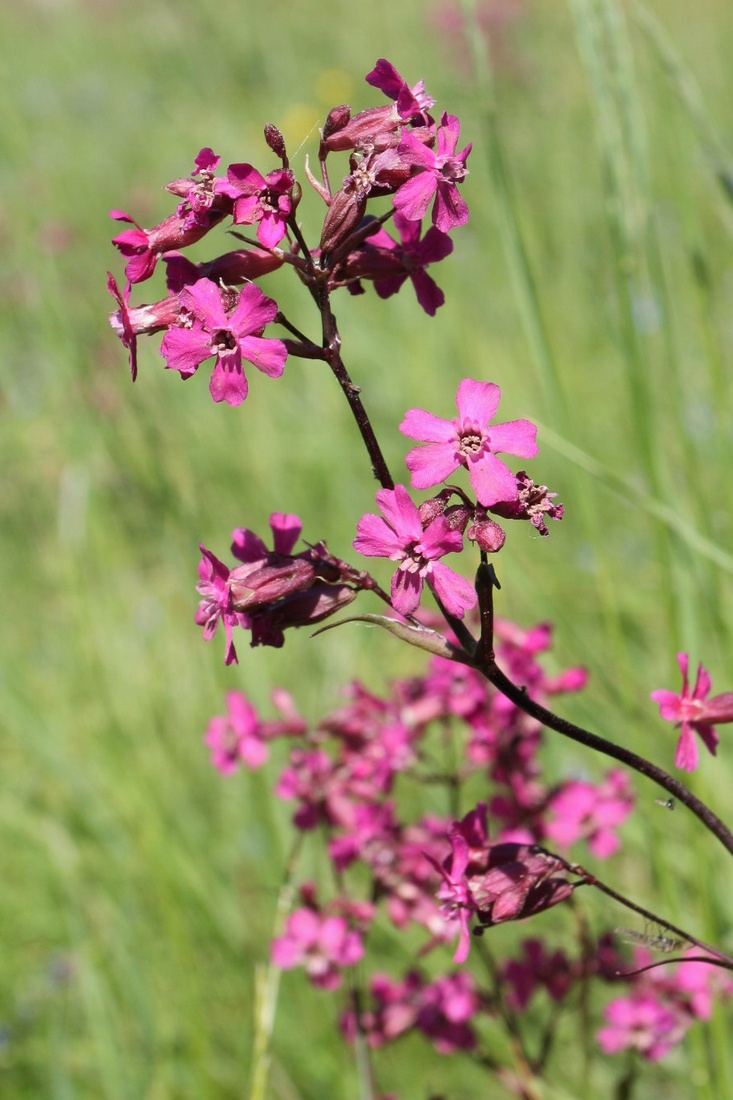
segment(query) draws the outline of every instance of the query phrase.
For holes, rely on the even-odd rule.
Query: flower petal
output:
[[[500,387],[493,383],[482,382],[466,378],[460,383],[456,397],[456,404],[460,418],[477,422],[482,425],[486,425],[494,416],[499,406],[501,394]]]

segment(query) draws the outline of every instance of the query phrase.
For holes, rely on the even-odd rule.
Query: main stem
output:
[[[394,489],[394,482],[361,399],[359,387],[352,382],[340,354],[341,341],[335,318],[331,310],[328,286],[321,282],[318,286],[318,301],[322,319],[323,344],[325,357],[346,398],[368,452],[375,478],[384,489]]]

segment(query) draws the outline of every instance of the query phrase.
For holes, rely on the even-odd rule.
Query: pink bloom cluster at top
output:
[[[687,653],[678,653],[677,660],[684,680],[681,694],[662,689],[652,692],[650,698],[659,704],[661,718],[682,727],[675,757],[675,766],[692,773],[697,767],[700,759],[695,734],[699,736],[711,754],[715,755],[719,739],[715,725],[733,722],[733,693],[724,693],[708,699],[712,684],[710,676],[700,663],[698,667],[695,685],[691,692],[688,679],[689,659]]]
[[[262,293],[255,281],[286,265],[315,293],[326,284],[329,292],[344,287],[359,294],[364,281],[372,282],[380,296],[389,297],[409,279],[425,312],[433,316],[445,298],[425,269],[451,253],[450,231],[468,221],[468,209],[459,189],[465,178],[470,145],[458,151],[460,121],[444,111],[437,122],[429,113],[434,103],[420,83],[410,87],[389,62],[381,58],[365,79],[391,102],[353,115],[347,105],[331,110],[322,131],[319,153],[323,182],[319,182],[306,170],[308,180],[326,206],[318,247],[308,249],[296,214],[302,188],[290,166],[283,136],[273,125],[265,128],[266,145],[281,165],[265,172],[247,162],[230,164],[223,175],[217,175],[221,158],[208,147],[197,153],[190,177],[171,181],[165,189],[179,201],[175,211],[151,229],[142,228],[126,211],[113,210],[110,217],[129,226],[112,240],[126,261],[124,289],[109,275],[108,288],[118,304],[110,322],[128,351],[133,380],[137,371],[137,337],[163,331],[161,353],[168,367],[188,380],[207,359],[215,360],[209,388],[213,399],[236,407],[247,398],[248,384],[242,364],[246,361],[271,378],[281,377],[289,353],[300,353],[299,343],[263,335],[267,326],[281,319],[276,302]],[[247,246],[195,265],[181,254],[227,220],[239,229],[252,227],[256,239],[242,238]],[[152,278],[160,258],[167,264],[167,298],[149,305],[130,306],[131,287]],[[349,173],[336,193],[330,191],[325,162],[330,155],[349,152]],[[367,214],[370,201],[391,196],[397,240],[382,226],[388,216]],[[431,224],[422,237],[422,222],[429,217]]]

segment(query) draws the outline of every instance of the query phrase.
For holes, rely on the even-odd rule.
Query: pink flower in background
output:
[[[335,990],[342,984],[341,969],[356,965],[365,954],[361,935],[349,927],[347,920],[340,916],[330,916],[317,912],[310,908],[302,908],[293,912],[288,919],[285,934],[272,943],[272,962],[282,970],[302,966],[313,985],[326,990]]]
[[[211,751],[212,765],[224,775],[233,774],[242,762],[251,770],[261,767],[267,760],[268,752],[263,735],[262,725],[255,710],[243,694],[237,692],[231,692],[226,695],[227,715],[213,717],[209,722],[204,741]]]
[[[431,149],[409,130],[404,131],[397,151],[418,167],[418,171],[400,186],[393,199],[394,208],[410,221],[421,221],[434,198],[432,222],[441,231],[447,234],[452,228],[465,224],[468,219],[468,207],[456,188],[468,173],[465,164],[472,147],[467,145],[460,153],[456,154],[460,125],[458,118],[443,113],[437,134],[435,150]]]
[[[699,752],[695,734],[699,735],[711,754],[715,755],[719,738],[714,725],[733,722],[733,693],[724,693],[708,699],[711,688],[711,679],[704,667],[699,663],[694,689],[690,693],[688,677],[689,659],[687,653],[677,653],[677,659],[683,678],[683,685],[681,695],[661,688],[652,692],[650,698],[659,705],[662,718],[682,728],[675,757],[675,766],[689,772],[695,771],[699,762]]]
[[[460,531],[451,530],[444,516],[440,515],[423,530],[418,510],[403,486],[399,485],[393,490],[379,490],[376,495],[377,502],[385,518],[372,514],[364,515],[358,523],[354,549],[367,556],[386,557],[400,564],[392,579],[391,592],[393,608],[404,616],[412,615],[419,606],[424,580],[449,612],[459,618],[476,603],[476,592],[462,577],[437,560],[449,552],[459,552],[464,545]]]
[[[545,826],[546,836],[559,846],[566,849],[581,839],[585,839],[593,855],[600,859],[607,859],[619,849],[620,843],[615,831],[626,819],[633,809],[633,798],[628,777],[618,769],[608,772],[604,781],[597,785],[580,781],[570,781],[564,784],[548,803],[548,819]]]
[[[409,409],[399,429],[407,437],[425,442],[426,446],[413,449],[407,456],[406,462],[412,476],[412,486],[417,489],[425,489],[443,482],[461,465],[468,468],[471,485],[480,504],[488,507],[500,501],[516,500],[518,490],[515,476],[496,455],[500,452],[531,459],[539,452],[536,443],[536,426],[525,420],[518,420],[488,427],[498,408],[501,394],[496,384],[464,379],[459,385],[456,398],[458,417],[451,421],[439,418],[424,410]]]
[[[410,970],[402,981],[396,981],[384,974],[375,974],[370,981],[369,988],[371,1000],[370,1008],[361,1014],[358,1022],[361,1030],[366,1035],[369,1047],[378,1048],[414,1029],[426,1036],[438,1052],[445,1055],[461,1050],[472,1051],[476,1046],[476,1036],[471,1024],[482,1008],[481,997],[476,990],[472,976],[464,973],[448,975],[429,983],[415,970]],[[347,1013],[341,1025],[349,1038],[354,1038],[357,1028],[353,1013]]]
[[[536,989],[545,988],[554,1001],[559,1002],[566,996],[573,984],[577,975],[573,973],[573,968],[564,952],[558,950],[551,953],[540,939],[527,939],[522,942],[522,957],[508,960],[502,967],[502,979],[509,988],[506,998],[511,1008],[519,1012],[524,1012],[529,1004]]]
[[[679,1014],[663,1003],[651,991],[639,990],[628,996],[612,1001],[606,1008],[604,1014],[607,1025],[599,1030],[596,1037],[604,1053],[613,1054],[625,1049],[635,1049],[649,1061],[658,1061],[664,1058],[674,1046],[680,1042],[687,1028],[686,1023]]]
[[[162,342],[160,353],[166,360],[168,368],[178,370],[184,378],[190,377],[204,360],[216,355],[216,361],[209,388],[215,402],[225,401],[231,406],[239,406],[248,394],[248,385],[242,366],[243,358],[269,377],[281,377],[288,352],[282,340],[261,338],[266,325],[274,320],[278,310],[277,304],[251,283],[243,287],[231,312],[226,311],[223,293],[218,286],[205,277],[180,292],[180,302],[191,314],[191,325],[170,327]]]

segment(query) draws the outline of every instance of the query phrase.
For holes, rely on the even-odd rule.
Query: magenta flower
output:
[[[132,224],[135,228],[124,231],[111,240],[128,262],[124,271],[128,281],[133,284],[147,280],[153,274],[159,256],[166,251],[186,247],[200,240],[223,215],[222,211],[211,211],[206,225],[189,225],[186,216],[176,212],[151,229],[144,229],[126,212],[114,209],[110,211],[110,217],[114,220]]]
[[[691,773],[699,764],[699,754],[695,734],[699,735],[711,754],[715,755],[719,738],[714,725],[733,722],[733,693],[724,693],[708,699],[712,684],[708,672],[699,663],[694,690],[690,692],[688,678],[689,658],[686,653],[677,653],[677,659],[683,678],[683,685],[681,694],[662,689],[652,692],[650,698],[659,704],[661,717],[682,728],[675,756],[675,766]]]
[[[467,467],[472,488],[480,504],[489,507],[501,501],[510,501],[518,498],[516,477],[496,455],[506,453],[530,459],[538,453],[536,442],[536,426],[525,420],[518,420],[488,427],[489,422],[496,413],[500,400],[500,389],[496,384],[464,379],[459,385],[456,398],[458,417],[451,421],[439,418],[424,410],[409,409],[399,429],[407,437],[425,442],[427,446],[414,449],[408,453],[406,460],[414,489],[425,489],[443,482],[461,465]]]
[[[404,130],[397,152],[408,159],[418,168],[417,173],[404,183],[394,195],[393,206],[408,220],[421,221],[434,198],[432,222],[441,231],[447,233],[453,228],[465,224],[468,219],[468,207],[456,188],[468,173],[465,164],[472,145],[466,146],[459,154],[455,152],[459,134],[460,124],[457,118],[444,113],[437,131],[436,148],[432,150],[411,131]]]
[[[664,1058],[674,1046],[680,1042],[687,1028],[687,1022],[676,1012],[662,1002],[653,992],[640,991],[611,1002],[604,1011],[606,1026],[599,1030],[596,1037],[604,1053],[613,1054],[625,1049],[635,1049],[648,1061],[658,1061]]]
[[[485,804],[479,803],[476,809],[454,824],[449,834],[452,853],[439,865],[428,852],[424,854],[442,876],[443,882],[437,893],[443,915],[450,920],[458,919],[460,926],[459,941],[453,961],[461,964],[468,957],[470,941],[470,921],[476,917],[481,929],[512,920],[524,919],[551,907],[570,897],[577,885],[568,881],[566,865],[550,853],[534,845],[515,842],[489,842],[487,838]]]
[[[392,604],[395,610],[405,616],[413,615],[419,604],[425,580],[449,613],[461,618],[476,602],[476,592],[463,578],[437,560],[450,552],[462,550],[463,538],[459,531],[451,530],[444,516],[440,514],[423,530],[418,510],[403,485],[397,485],[394,490],[381,489],[376,495],[377,502],[385,518],[372,514],[364,515],[358,523],[354,549],[367,556],[385,557],[399,563],[391,585]]]
[[[211,552],[204,547],[200,546],[203,557],[199,563],[199,572],[200,582],[196,589],[202,597],[195,619],[196,623],[203,627],[204,640],[211,640],[216,632],[220,621],[223,623],[226,636],[226,646],[225,661],[227,665],[238,662],[237,656],[232,637],[233,627],[238,625],[246,627],[248,623],[246,616],[235,611],[232,606],[230,589],[228,583],[230,572],[224,564]]]
[[[234,195],[227,179],[215,176],[215,171],[221,159],[211,149],[207,147],[200,150],[195,160],[192,176],[197,178],[172,181],[166,189],[183,199],[177,209],[177,214],[182,220],[185,230],[192,230],[198,228],[206,230],[210,227],[213,219],[217,219],[221,213],[230,213]]]
[[[434,227],[430,228],[421,240],[420,235],[420,222],[410,221],[396,213],[393,221],[402,241],[398,243],[383,228],[368,238],[363,248],[357,250],[348,257],[345,267],[345,276],[372,279],[376,293],[384,300],[398,292],[409,276],[419,303],[429,316],[433,316],[445,300],[444,294],[425,270],[428,265],[442,260],[453,251],[453,243],[449,236]]]
[[[204,741],[211,751],[211,761],[213,766],[224,775],[232,774],[243,762],[251,771],[260,767],[267,761],[268,752],[263,733],[263,727],[255,710],[243,694],[236,692],[231,692],[226,695],[227,715],[213,717],[208,725]]]
[[[610,770],[602,783],[596,785],[586,782],[571,780],[562,785],[549,801],[548,810],[550,815],[545,827],[546,836],[565,850],[581,839],[586,840],[593,855],[599,859],[607,859],[619,849],[620,843],[615,830],[626,820],[633,808],[633,799],[628,778],[625,773],[618,770]]]
[[[424,91],[424,81],[420,81],[411,89],[392,64],[383,58],[378,60],[374,68],[365,78],[367,83],[377,88],[390,98],[396,101],[398,112],[403,121],[414,119],[427,122],[427,113],[436,101]]]
[[[216,355],[216,361],[209,388],[215,402],[226,401],[232,408],[242,403],[247,396],[248,386],[241,362],[246,359],[266,375],[275,378],[282,375],[287,355],[285,344],[281,340],[261,338],[266,325],[274,320],[278,309],[274,301],[264,296],[257,286],[249,283],[242,288],[230,313],[225,308],[225,292],[205,277],[180,292],[181,305],[191,312],[191,325],[170,327],[163,340],[160,351],[170,369],[178,370],[184,378],[190,377],[204,360]]]
[[[126,283],[124,292],[121,292],[113,276],[108,272],[107,289],[118,303],[119,309],[110,316],[110,325],[128,350],[133,383],[137,376],[137,335],[150,334],[167,328],[177,322],[180,314],[180,304],[175,294],[157,303],[130,308],[129,301],[132,283]]]
[[[573,973],[573,968],[565,953],[559,950],[550,953],[540,939],[528,939],[522,942],[522,957],[510,960],[502,967],[502,979],[509,988],[506,999],[511,1008],[522,1014],[527,1008],[537,988],[545,988],[554,1002],[559,1002],[564,999],[572,986],[577,975]]]
[[[385,974],[375,974],[370,981],[371,1006],[359,1019],[360,1030],[366,1035],[369,1047],[378,1048],[413,1030],[421,1032],[431,1041],[438,1052],[446,1055],[459,1050],[472,1051],[476,1046],[476,1036],[471,1025],[483,1006],[471,975],[460,973],[445,976],[429,983],[415,970],[410,970],[403,981],[394,981]],[[348,1013],[341,1023],[348,1037],[353,1038],[356,1031],[356,1019]]]
[[[274,248],[285,236],[287,220],[293,210],[292,191],[295,181],[293,174],[289,169],[279,169],[263,177],[251,164],[233,164],[228,167],[227,174],[235,198],[233,224],[257,224],[257,238],[265,248]]]
[[[356,965],[365,954],[362,939],[358,932],[350,929],[345,917],[321,914],[309,908],[302,908],[295,911],[288,919],[285,934],[272,943],[272,960],[275,966],[285,970],[303,965],[309,980],[317,987],[335,991],[342,983],[341,969]]]

